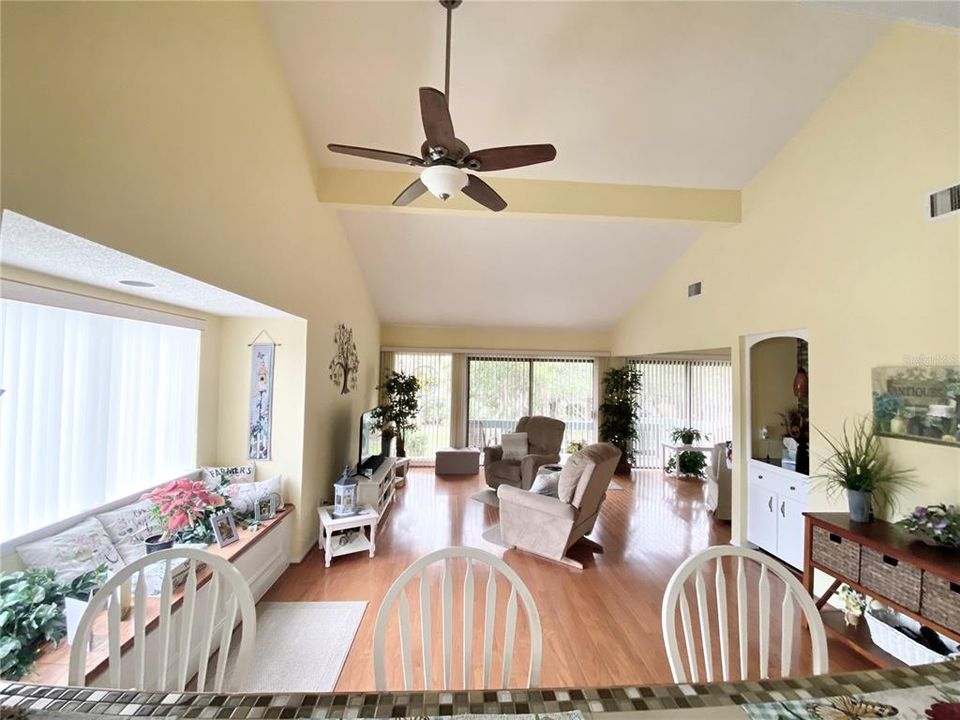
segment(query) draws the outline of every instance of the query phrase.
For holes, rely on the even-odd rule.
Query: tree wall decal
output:
[[[359,360],[352,330],[341,323],[337,327],[334,337],[336,352],[329,365],[330,378],[333,383],[340,386],[340,394],[346,394],[356,389],[357,383],[356,375],[359,369]]]

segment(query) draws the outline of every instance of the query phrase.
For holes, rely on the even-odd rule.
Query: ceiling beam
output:
[[[627,219],[631,218],[683,222],[735,224],[741,220],[741,194],[738,190],[569,182],[485,176],[509,204],[504,213]],[[318,200],[323,203],[344,206],[389,207],[400,191],[417,177],[414,173],[333,168],[315,168]],[[427,193],[410,205],[408,209],[477,212],[490,212],[460,194],[444,203]]]

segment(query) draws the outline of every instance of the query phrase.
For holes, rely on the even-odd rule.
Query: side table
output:
[[[321,533],[318,544],[325,554],[325,566],[330,568],[331,558],[356,552],[369,551],[369,557],[373,558],[375,554],[375,538],[377,525],[380,517],[378,513],[369,506],[363,505],[358,514],[341,518],[333,518],[331,506],[322,506],[318,508],[318,512],[321,526]],[[334,536],[334,533],[356,529],[356,535],[347,542],[340,544],[340,539],[343,535]],[[369,539],[362,529],[368,525],[370,529]]]

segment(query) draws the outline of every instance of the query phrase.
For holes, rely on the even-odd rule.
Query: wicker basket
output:
[[[861,551],[860,564],[860,584],[865,588],[891,600],[912,611],[919,612],[921,591],[921,572],[920,568],[864,546]]]
[[[922,597],[922,615],[937,623],[957,632],[960,632],[960,585],[953,583],[946,579],[924,572],[922,583],[923,592]]]
[[[812,560],[823,567],[834,571],[854,581],[859,581],[861,547],[856,543],[815,525],[812,535]]]
[[[910,618],[886,608],[879,611],[869,610],[865,614],[873,642],[884,651],[910,666],[941,662],[960,656],[958,652],[945,656],[939,654],[912,639],[895,629],[894,625],[902,625],[918,632],[921,625]],[[956,643],[941,636],[947,646],[956,649]]]

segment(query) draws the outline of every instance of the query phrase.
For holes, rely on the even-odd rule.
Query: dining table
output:
[[[659,720],[706,717],[710,720],[849,720],[887,716],[908,720],[957,720],[960,716],[960,659],[928,665],[869,670],[834,675],[706,683],[684,683],[581,688],[313,693],[198,693],[76,688],[0,681],[0,719],[59,720],[136,717],[257,719],[262,718],[314,718],[334,720],[361,720],[365,718],[444,717],[532,720]]]

